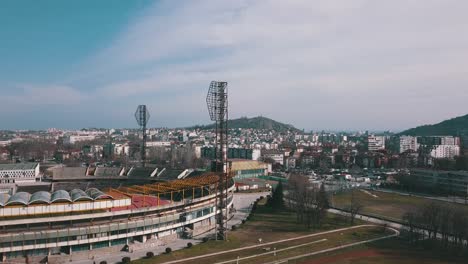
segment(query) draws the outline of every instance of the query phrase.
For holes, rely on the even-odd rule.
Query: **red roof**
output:
[[[111,208],[113,209],[110,211],[115,211],[128,210],[141,208],[146,207],[155,207],[168,204],[172,202],[166,200],[160,199],[157,197],[153,196],[137,195],[133,195],[132,198],[132,202],[130,206]]]

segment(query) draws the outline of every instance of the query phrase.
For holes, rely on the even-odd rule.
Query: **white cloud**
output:
[[[72,87],[63,85],[46,85],[42,86],[30,85],[16,85],[16,93],[4,96],[5,104],[20,106],[67,106],[80,104],[88,97]]]
[[[173,103],[159,102],[165,105],[159,114],[180,112],[180,103],[189,101],[186,94],[199,93],[214,79],[226,80],[230,83],[231,105],[231,116],[262,114],[308,128],[406,128],[421,120],[421,114],[429,115],[424,122],[431,122],[466,113],[468,74],[468,36],[465,32],[468,19],[464,11],[468,9],[468,2],[452,0],[374,1],[357,0],[351,1],[313,1],[309,0],[273,1],[231,1],[203,0],[199,1],[167,1],[156,4],[141,17],[132,23],[110,46],[95,57],[92,63],[95,71],[107,71],[108,75],[122,74],[118,81],[110,81],[97,92],[102,95],[121,97],[143,94],[157,98],[160,93],[172,93]],[[202,111],[205,102],[199,101],[200,107],[194,106],[197,111]],[[187,116],[200,117],[187,109]],[[443,103],[443,107],[433,107]]]

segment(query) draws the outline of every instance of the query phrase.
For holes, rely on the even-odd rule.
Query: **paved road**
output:
[[[266,197],[266,196],[270,194],[270,192],[262,192],[260,193],[235,193],[233,203],[236,210],[235,214],[234,215],[230,220],[228,223],[228,228],[231,228],[233,225],[237,225],[241,223],[243,219],[245,219],[250,213],[253,204],[256,199],[262,196]]]

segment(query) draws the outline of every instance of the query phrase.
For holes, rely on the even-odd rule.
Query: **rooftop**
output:
[[[15,163],[13,164],[0,164],[0,171],[5,170],[32,170],[39,166],[39,163]]]
[[[245,170],[264,169],[267,167],[266,163],[260,162],[261,161],[245,160],[230,160],[232,161],[232,165],[231,169],[234,171]]]
[[[79,189],[75,189],[69,192],[63,190],[59,190],[52,193],[44,191],[39,191],[32,194],[25,192],[18,192],[11,196],[7,194],[0,194],[0,206],[17,205],[47,204],[63,202],[68,202],[68,203],[86,200],[92,201],[96,200],[109,198],[112,199],[114,198],[110,195],[105,193],[95,188],[91,188],[85,191]]]

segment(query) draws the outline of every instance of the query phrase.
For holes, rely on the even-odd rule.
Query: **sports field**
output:
[[[384,240],[347,249],[335,251],[328,254],[324,254],[310,258],[305,258],[295,261],[291,261],[287,263],[304,264],[392,264],[396,263],[403,264],[461,264],[466,263],[466,258],[445,254],[441,254],[436,251],[419,248],[415,248],[414,246],[407,245],[405,241],[399,238],[389,238],[391,239]]]
[[[380,216],[392,220],[400,221],[405,213],[409,211],[414,211],[427,203],[434,202],[442,205],[443,206],[453,206],[463,208],[468,215],[468,205],[461,204],[457,204],[418,197],[384,192],[355,189],[352,191],[357,201],[362,204],[363,207],[361,213]],[[338,208],[345,208],[350,205],[351,197],[351,191],[349,192],[345,192],[333,195],[331,198],[332,205]]]

